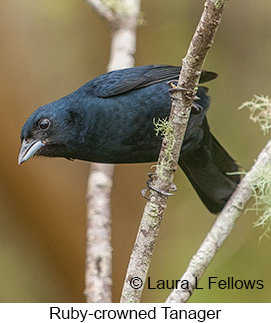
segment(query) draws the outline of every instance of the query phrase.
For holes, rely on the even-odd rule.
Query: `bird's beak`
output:
[[[34,156],[39,149],[45,145],[39,140],[35,140],[27,141],[24,139],[22,142],[20,152],[19,151],[18,163],[19,165],[26,161],[31,157]]]

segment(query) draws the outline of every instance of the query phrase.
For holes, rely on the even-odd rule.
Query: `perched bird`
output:
[[[169,116],[171,104],[168,81],[177,80],[182,67],[166,65],[149,65],[119,70],[104,74],[90,81],[72,93],[56,101],[40,107],[29,118],[21,130],[21,149],[19,155],[19,165],[33,156],[62,157],[102,163],[134,163],[153,162],[157,161],[161,144],[161,136],[156,136],[153,120]],[[206,87],[199,86],[197,91],[184,140],[179,161],[179,165],[185,173],[203,202],[212,213],[219,213],[235,189],[240,179],[238,175],[230,175],[229,173],[238,171],[238,167],[235,162],[214,137],[210,132],[206,117],[206,112],[209,106],[210,102]],[[216,77],[216,73],[202,71],[200,83],[212,80]]]

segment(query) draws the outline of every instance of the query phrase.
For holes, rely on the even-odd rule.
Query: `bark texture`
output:
[[[204,6],[204,10],[186,55],[183,61],[183,65],[178,82],[177,87],[173,92],[172,105],[168,127],[171,129],[163,140],[156,171],[157,175],[151,185],[155,188],[151,190],[149,200],[146,205],[132,254],[130,260],[122,293],[121,302],[139,302],[145,283],[152,255],[166,207],[167,196],[158,192],[169,192],[173,178],[177,168],[179,156],[191,109],[196,88],[207,53],[213,42],[218,26],[219,26],[226,1],[211,0],[207,0]],[[136,288],[133,285],[135,278],[140,282]]]
[[[87,192],[87,236],[86,267],[86,285],[85,294],[88,302],[112,302],[112,258],[111,235],[111,205],[110,201],[114,170],[114,165],[93,163],[90,170]],[[134,64],[134,56],[136,49],[136,35],[137,19],[140,8],[140,0],[124,0],[120,1],[92,0],[87,0],[97,12],[109,22],[112,32],[112,36],[110,58],[107,70],[110,71],[123,68],[132,67]]]

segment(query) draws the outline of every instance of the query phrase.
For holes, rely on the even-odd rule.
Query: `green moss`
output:
[[[263,168],[258,170],[258,171],[252,182],[250,183],[252,190],[252,195],[254,199],[254,203],[252,208],[246,209],[245,212],[251,211],[255,211],[258,219],[253,223],[255,227],[261,226],[263,228],[263,232],[259,239],[261,240],[264,237],[268,237],[268,235],[271,230],[271,165],[268,165]]]
[[[161,136],[166,143],[165,153],[164,156],[161,161],[160,165],[156,165],[156,172],[157,176],[162,178],[163,180],[163,174],[165,169],[169,169],[170,165],[170,161],[171,162],[173,158],[172,156],[172,152],[175,140],[174,137],[174,130],[172,124],[168,121],[168,117],[163,119],[158,119],[156,122],[154,118],[153,120],[154,126],[155,133],[156,131],[156,136],[161,135]]]
[[[226,5],[227,0],[216,0],[215,5],[216,8],[219,9],[222,7]]]
[[[252,211],[256,212],[258,218],[254,224],[256,227],[261,226],[263,229],[263,234],[259,237],[260,241],[263,237],[268,236],[271,229],[271,165],[267,165],[263,168],[258,170],[253,180],[250,184],[252,189],[253,194],[252,195],[255,201],[252,208],[245,210],[248,211]],[[250,118],[254,123],[259,123],[262,130],[264,134],[268,134],[271,127],[271,99],[267,96],[263,96],[254,95],[252,100],[244,103],[238,108],[240,109],[247,108],[251,111]]]
[[[254,98],[250,101],[244,103],[238,108],[241,109],[247,108],[249,109],[251,113],[250,118],[254,123],[259,123],[262,130],[264,134],[268,134],[271,127],[271,99],[267,96],[262,96],[254,95]]]

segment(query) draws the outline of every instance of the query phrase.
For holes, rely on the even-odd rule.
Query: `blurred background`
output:
[[[86,219],[85,194],[89,167],[89,163],[77,161],[71,162],[62,159],[33,159],[19,167],[17,161],[20,144],[20,130],[29,115],[39,106],[62,97],[96,76],[105,72],[109,56],[110,34],[107,23],[95,13],[84,0],[0,0],[0,69],[0,111],[1,115],[0,164],[0,302],[84,302],[84,287]],[[271,75],[270,71],[271,41],[270,0],[255,1],[247,0],[245,5],[241,2],[229,2],[214,44],[206,60],[205,69],[216,71],[220,77],[208,84],[212,98],[212,104],[208,116],[212,131],[223,145],[244,169],[248,170],[269,138],[262,135],[258,126],[251,123],[248,111],[238,111],[238,107],[256,94],[270,95]],[[232,233],[218,253],[200,282],[204,290],[195,291],[189,302],[271,302],[271,284],[270,239],[265,239],[259,244],[262,228],[252,228],[257,215],[249,211],[238,220]],[[153,281],[160,279],[179,279],[216,218],[206,210],[182,172],[178,170],[175,181],[179,191],[168,201],[168,207],[151,265],[149,275]],[[183,1],[141,0],[145,24],[138,28],[136,65],[155,64],[181,64],[202,11],[204,1]],[[112,201],[113,223],[113,261],[114,301],[118,302],[131,249],[133,245],[145,202],[140,193],[145,184],[150,165],[124,165],[116,167]],[[222,278],[264,280],[264,289],[260,290],[207,290],[207,280],[210,275]],[[143,298],[144,302],[163,302],[170,291],[145,289]]]

